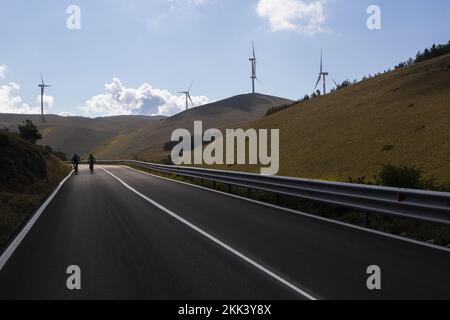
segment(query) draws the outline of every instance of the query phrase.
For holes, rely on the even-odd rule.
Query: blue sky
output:
[[[66,113],[91,116],[122,114],[172,114],[183,110],[184,98],[178,92],[186,89],[193,80],[192,95],[196,105],[251,91],[250,68],[251,40],[255,42],[258,64],[257,92],[295,99],[312,92],[318,75],[320,51],[323,47],[325,68],[331,75],[327,86],[331,87],[331,77],[337,81],[359,78],[391,67],[433,43],[447,43],[450,38],[450,2],[446,0],[255,0],[77,0],[2,0],[0,4],[0,37],[2,41],[0,52],[0,112],[37,112],[39,72],[53,86],[47,91],[46,104],[48,112],[57,114]],[[374,4],[380,6],[382,29],[370,31],[366,25],[368,6]],[[81,30],[69,30],[66,26],[68,5],[77,5],[81,11]]]

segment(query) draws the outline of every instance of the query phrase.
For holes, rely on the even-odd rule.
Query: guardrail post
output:
[[[370,226],[370,221],[367,213],[364,212],[363,215],[363,227],[367,228],[368,227]]]

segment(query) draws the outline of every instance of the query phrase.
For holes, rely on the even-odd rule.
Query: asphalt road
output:
[[[450,253],[444,251],[367,232],[285,211],[191,186],[153,177],[121,167],[105,166],[109,173],[97,167],[95,175],[90,175],[86,167],[82,167],[79,175],[73,176],[65,183],[0,272],[0,298],[5,299],[223,299],[305,299],[313,297],[319,299],[450,299]],[[378,265],[381,269],[381,290],[368,291],[366,268],[371,265]],[[81,290],[68,290],[66,268],[75,264],[81,268]]]

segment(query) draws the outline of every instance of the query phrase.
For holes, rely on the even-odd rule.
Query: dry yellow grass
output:
[[[115,136],[103,145],[98,147],[95,152],[99,158],[109,159],[132,158],[137,158],[152,161],[160,161],[167,158],[169,154],[163,147],[165,143],[170,142],[172,131],[178,128],[184,128],[192,131],[194,121],[199,120],[203,121],[204,130],[211,128],[231,127],[248,124],[250,122],[262,118],[269,108],[285,103],[289,103],[292,101],[286,99],[259,94],[245,94],[236,96],[185,111],[169,118],[151,123],[143,127],[128,133]]]
[[[258,128],[273,128],[280,129],[280,175],[345,181],[350,177],[366,176],[370,180],[380,169],[382,164],[388,163],[422,167],[426,176],[434,176],[438,182],[450,182],[450,54],[400,70],[393,71],[327,95],[302,103],[253,123],[247,127]],[[255,166],[220,166],[218,167],[234,170],[257,171]],[[391,150],[384,150],[386,146],[392,146]]]
[[[39,144],[52,146],[53,150],[64,151],[69,158],[75,153],[84,156],[103,146],[108,145],[109,140],[121,135],[125,135],[134,130],[137,130],[165,117],[128,116],[106,117],[93,119],[81,117],[64,117],[53,115],[46,115],[46,123],[42,123],[40,115],[4,114],[0,113],[0,128],[6,127],[13,131],[17,129],[17,125],[27,119],[31,119],[43,136],[43,139],[39,141]]]

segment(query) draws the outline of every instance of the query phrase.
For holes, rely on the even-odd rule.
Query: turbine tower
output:
[[[190,99],[190,101],[193,107],[194,105],[194,104],[190,95],[190,91],[192,87],[192,82],[188,90],[183,92],[178,92],[185,95],[186,99],[186,110],[190,109],[189,108],[189,106],[188,102]]]
[[[315,87],[314,89],[315,91],[320,81],[323,80],[323,93],[325,96],[326,92],[326,76],[330,75],[329,74],[328,72],[324,72],[323,69],[323,58],[322,49],[321,52],[320,67],[320,71],[318,79]]]
[[[252,92],[254,95],[255,91],[255,80],[257,79],[256,72],[256,58],[254,44],[252,40],[253,57],[248,60],[251,62],[252,74],[251,78],[252,82]]]
[[[45,88],[50,87],[51,87],[50,85],[46,85],[44,82],[42,75],[41,73],[41,84],[40,84],[37,86],[41,88],[41,112],[42,122],[45,122],[44,111],[44,94]]]

